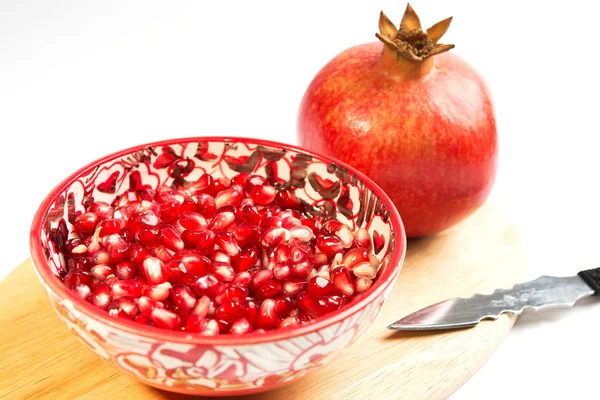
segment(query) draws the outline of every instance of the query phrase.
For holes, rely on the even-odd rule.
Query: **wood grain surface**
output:
[[[409,241],[406,261],[392,293],[369,330],[337,359],[325,367],[286,387],[246,398],[253,399],[444,399],[458,388],[482,366],[512,327],[515,319],[505,316],[494,322],[486,321],[471,329],[430,333],[393,332],[386,330],[386,326],[409,313],[428,305],[454,296],[469,296],[477,292],[489,293],[498,287],[507,288],[525,279],[526,262],[517,231],[497,208],[487,205],[457,227],[431,238]],[[191,397],[157,390],[119,373],[87,349],[70,334],[54,313],[34,272],[31,261],[27,260],[0,283],[0,399],[186,399]]]

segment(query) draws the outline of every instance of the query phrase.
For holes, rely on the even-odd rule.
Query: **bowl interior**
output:
[[[47,281],[46,275],[55,275],[47,284],[53,288],[62,285],[58,277],[66,274],[66,266],[61,252],[67,239],[71,237],[71,222],[93,201],[112,203],[117,200],[126,205],[125,191],[155,189],[163,185],[194,192],[198,178],[207,173],[216,178],[230,178],[241,172],[263,175],[277,189],[290,191],[301,201],[300,209],[304,214],[334,217],[345,223],[353,230],[366,227],[374,242],[374,252],[383,265],[372,291],[382,282],[396,275],[393,271],[400,263],[405,251],[405,239],[401,221],[396,210],[385,194],[365,176],[349,167],[326,157],[314,155],[288,145],[251,139],[198,137],[172,140],[139,146],[110,155],[79,170],[64,181],[46,198],[35,217],[32,229],[32,252],[38,273]]]

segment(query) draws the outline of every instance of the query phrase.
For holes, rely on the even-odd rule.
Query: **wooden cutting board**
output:
[[[455,296],[469,296],[477,292],[489,293],[498,287],[507,288],[525,279],[526,262],[517,232],[498,209],[487,205],[459,226],[435,237],[409,241],[406,262],[392,293],[369,330],[337,359],[327,366],[286,387],[246,398],[253,399],[443,399],[452,393],[481,367],[511,329],[515,318],[504,316],[495,322],[487,321],[472,329],[432,333],[407,333],[386,331],[386,326],[407,314],[430,304]],[[74,399],[78,398],[95,399],[187,399],[192,397],[157,390],[119,373],[88,350],[70,334],[51,308],[41,285],[38,280],[28,259],[0,283],[0,399]]]

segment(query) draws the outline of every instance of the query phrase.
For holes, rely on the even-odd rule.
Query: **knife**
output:
[[[579,299],[600,293],[600,268],[580,271],[577,275],[568,277],[541,276],[534,280],[516,285],[510,290],[499,289],[488,295],[477,294],[469,298],[453,298],[424,308],[403,318],[388,326],[389,330],[437,330],[467,328],[477,325],[480,321],[489,319],[494,320],[504,313],[520,315],[526,307],[536,310],[549,307],[566,306],[572,307]]]

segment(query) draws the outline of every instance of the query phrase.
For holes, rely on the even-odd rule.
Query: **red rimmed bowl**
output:
[[[137,146],[101,158],[75,172],[52,190],[39,207],[32,224],[30,239],[31,252],[36,271],[58,316],[88,348],[119,370],[149,385],[169,391],[197,395],[240,395],[264,391],[290,383],[331,360],[365,331],[378,313],[400,271],[405,256],[406,238],[399,214],[386,194],[365,175],[337,160],[289,145],[261,140],[229,137],[198,137],[170,140]],[[354,229],[366,228],[372,236],[381,267],[373,286],[358,298],[337,311],[300,326],[271,331],[241,335],[200,336],[181,331],[168,331],[109,316],[107,312],[75,296],[57,277],[65,270],[64,260],[56,248],[57,241],[66,240],[70,234],[69,216],[84,210],[84,205],[91,201],[111,201],[127,190],[192,182],[204,173],[220,176],[230,177],[240,172],[249,172],[285,182],[303,202],[305,212],[334,216]]]

